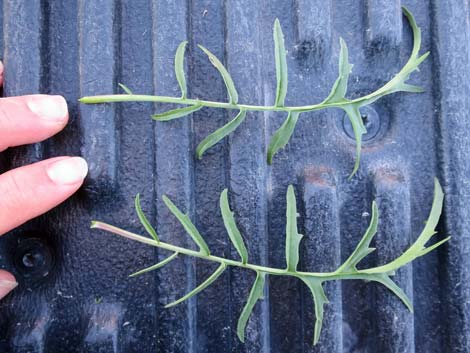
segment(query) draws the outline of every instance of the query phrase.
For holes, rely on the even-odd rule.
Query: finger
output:
[[[63,129],[67,123],[68,119],[68,112],[66,100],[62,96],[34,95],[15,97],[0,98],[0,151],[10,147],[43,141],[47,138],[52,136]]]
[[[3,84],[3,76],[4,66],[2,61],[0,59],[0,88]]]
[[[0,300],[4,297],[12,290],[17,286],[17,283],[15,277],[10,273],[6,271],[2,270],[0,270]]]
[[[0,175],[0,235],[5,233],[29,220],[46,212],[62,202],[73,194],[82,184],[88,170],[86,161],[79,157],[59,157],[16,169],[10,171]]]

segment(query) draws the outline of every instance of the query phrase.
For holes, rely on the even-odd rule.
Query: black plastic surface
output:
[[[2,171],[52,156],[81,154],[88,160],[91,170],[84,189],[63,205],[0,239],[0,266],[15,273],[21,285],[0,304],[0,352],[266,352],[411,352],[470,352],[470,99],[470,6],[467,0],[368,0],[217,0],[159,1],[143,0],[54,0],[44,1],[3,0],[3,36],[0,42],[5,66],[5,96],[39,93],[63,94],[68,101],[72,121],[64,132],[44,143],[10,150],[1,157]],[[297,281],[270,277],[266,299],[257,305],[248,326],[245,345],[236,338],[236,322],[253,280],[252,273],[230,269],[209,288],[185,304],[166,310],[163,305],[187,292],[212,272],[213,266],[189,259],[179,260],[162,269],[131,280],[127,275],[166,256],[152,248],[89,229],[90,220],[97,219],[143,233],[132,206],[135,193],[142,192],[143,206],[164,239],[175,244],[192,246],[189,238],[161,202],[161,194],[167,194],[192,217],[215,254],[237,256],[224,230],[217,200],[222,189],[229,187],[231,204],[254,262],[284,267],[285,192],[289,182],[296,186],[300,214],[302,268],[318,271],[334,270],[350,253],[368,224],[371,200],[377,199],[380,212],[379,231],[369,263],[383,263],[399,254],[419,234],[431,206],[434,176],[438,176],[446,192],[445,213],[441,220],[440,237],[452,235],[450,243],[399,271],[395,278],[413,300],[416,313],[411,314],[391,293],[375,284],[347,281],[333,283],[325,288],[331,304],[326,307],[324,328],[319,345],[312,348],[314,316],[310,294]],[[148,116],[162,107],[135,103],[87,106],[78,103],[79,96],[116,92],[120,81],[136,92],[178,96],[179,90],[173,71],[173,56],[180,41],[188,40],[187,77],[191,97],[226,100],[226,91],[221,77],[195,44],[203,44],[225,63],[237,86],[241,102],[272,104],[276,90],[272,32],[273,19],[279,17],[287,42],[289,74],[288,104],[302,105],[322,101],[336,78],[340,36],[346,40],[354,67],[349,90],[357,96],[375,89],[392,77],[404,63],[411,49],[410,29],[399,8],[406,5],[415,16],[423,34],[423,53],[431,49],[431,54],[411,80],[427,90],[421,94],[395,94],[372,104],[359,173],[350,181],[346,180],[354,163],[355,142],[341,112],[332,110],[303,114],[290,142],[269,168],[265,161],[266,145],[285,116],[277,113],[248,113],[246,121],[230,137],[208,151],[202,161],[194,158],[195,145],[232,116],[222,110],[202,109],[189,117],[166,123],[154,122]]]

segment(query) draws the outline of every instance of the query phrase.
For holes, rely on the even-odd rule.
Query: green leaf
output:
[[[287,271],[292,272],[296,272],[299,259],[299,245],[303,235],[298,233],[297,224],[297,217],[298,217],[296,204],[296,200],[294,190],[292,185],[289,185],[286,197],[287,201],[286,218],[286,254]]]
[[[247,302],[244,307],[238,321],[237,328],[237,335],[241,342],[245,342],[245,329],[250,316],[257,301],[263,298],[263,294],[265,282],[265,273],[257,271],[257,275],[254,283],[251,289]]]
[[[403,290],[394,282],[393,282],[387,274],[382,273],[382,274],[373,275],[367,279],[378,282],[384,285],[385,286],[397,296],[404,304],[409,310],[412,314],[413,312],[413,306],[411,301]]]
[[[221,263],[214,273],[201,284],[194,289],[190,292],[181,298],[177,300],[166,305],[165,304],[165,308],[169,308],[174,306],[192,297],[200,292],[206,288],[210,285],[223,273],[227,266],[223,263]]]
[[[434,196],[432,205],[430,213],[427,220],[424,228],[417,240],[414,246],[422,249],[425,245],[436,232],[435,228],[436,228],[440,218],[442,211],[444,198],[444,194],[441,186],[437,178],[434,178]]]
[[[273,32],[275,51],[275,57],[276,73],[277,83],[275,105],[277,107],[283,107],[285,103],[285,98],[287,93],[288,79],[288,74],[286,56],[286,51],[284,43],[284,36],[278,19],[276,19],[274,25]]]
[[[342,107],[342,108],[347,114],[353,129],[354,134],[356,142],[356,151],[355,164],[352,172],[349,177],[350,180],[354,176],[357,171],[359,167],[360,162],[362,139],[362,135],[368,132],[367,131],[364,125],[361,114],[359,110],[358,105],[354,104],[349,104],[351,105],[346,105]]]
[[[137,194],[135,198],[135,209],[139,219],[141,223],[150,236],[156,241],[159,242],[159,238],[154,228],[153,228],[145,215],[142,210],[140,200],[140,194]]]
[[[415,86],[409,85],[405,83],[409,78],[412,72],[416,71],[421,63],[429,56],[429,51],[421,56],[418,56],[421,45],[421,31],[416,22],[413,16],[406,7],[401,7],[410,24],[413,34],[413,49],[407,62],[397,74],[388,82],[383,86],[374,92],[366,96],[353,100],[361,106],[370,104],[382,97],[389,94],[401,91],[417,93],[423,91]]]
[[[417,86],[409,84],[403,83],[399,85],[398,86],[396,90],[397,91],[407,92],[414,93],[421,93],[425,91],[422,87]]]
[[[174,66],[175,72],[176,77],[181,90],[182,96],[180,97],[184,99],[187,98],[187,87],[184,69],[184,58],[186,47],[188,42],[187,41],[183,41],[178,47],[175,56]]]
[[[147,272],[155,270],[160,268],[164,266],[173,260],[177,257],[179,253],[176,252],[174,253],[165,259],[158,263],[151,266],[138,271],[129,275],[129,277],[133,277],[141,275]]]
[[[408,21],[412,29],[413,35],[413,48],[412,50],[411,57],[417,57],[419,50],[421,46],[421,31],[419,27],[418,27],[414,17],[410,11],[404,6],[402,6],[402,10]]]
[[[167,121],[183,117],[201,109],[203,107],[200,105],[191,105],[193,106],[189,106],[181,108],[174,109],[166,112],[152,115],[152,119],[159,121]]]
[[[242,237],[238,229],[234,218],[233,213],[230,208],[228,200],[228,190],[224,189],[220,196],[220,206],[221,212],[225,227],[233,244],[240,256],[243,264],[246,264],[248,260],[248,253]]]
[[[340,37],[340,46],[339,71],[339,75],[332,88],[328,96],[322,103],[322,104],[342,102],[342,101],[346,101],[345,97],[347,90],[349,76],[351,72],[353,65],[348,62],[348,49],[344,40]]]
[[[133,93],[128,87],[121,83],[118,83],[118,84],[125,92],[126,93],[130,95],[134,94]]]
[[[377,231],[378,221],[378,209],[377,205],[375,201],[373,201],[372,206],[372,214],[370,223],[367,229],[359,243],[353,252],[347,260],[338,268],[337,273],[346,272],[354,272],[358,269],[356,267],[359,262],[369,254],[375,250],[375,248],[370,248],[369,246],[373,238]]]
[[[437,248],[451,239],[451,238],[449,235],[448,237],[432,245],[421,250],[418,257],[425,255],[430,252]]]
[[[267,162],[270,166],[272,164],[272,160],[274,156],[278,151],[286,146],[295,128],[300,112],[289,112],[288,116],[284,122],[278,130],[274,134],[270,142],[268,147],[267,158]]]
[[[436,233],[435,229],[438,223],[442,210],[444,198],[444,194],[439,182],[435,177],[434,182],[434,197],[431,210],[425,226],[423,230],[415,242],[399,257],[385,265],[361,271],[364,273],[389,273],[394,271],[417,258],[426,254],[437,247],[448,241],[451,237],[448,237],[433,245],[428,248],[425,247],[426,244]]]
[[[317,344],[319,340],[321,332],[324,314],[324,305],[329,303],[328,299],[325,294],[322,286],[322,282],[317,278],[302,276],[298,277],[308,286],[312,294],[314,302],[316,320],[315,324],[314,333],[313,345]]]
[[[211,148],[213,146],[236,129],[244,120],[246,116],[246,111],[241,109],[235,118],[225,125],[209,135],[201,141],[201,143],[197,146],[196,153],[197,158],[200,159],[207,149]]]
[[[198,45],[199,48],[204,51],[204,52],[208,57],[211,63],[214,65],[221,75],[223,79],[227,89],[230,99],[230,103],[234,105],[238,104],[238,94],[233,81],[230,75],[226,69],[223,65],[217,58],[214,54],[213,54],[207,49],[201,45]]]
[[[187,214],[183,214],[175,205],[169,198],[164,195],[163,200],[168,208],[183,226],[186,231],[191,237],[194,241],[199,247],[200,253],[207,256],[210,255],[210,252],[207,244],[197,229],[191,221]]]

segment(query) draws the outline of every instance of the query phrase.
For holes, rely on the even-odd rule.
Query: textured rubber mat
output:
[[[184,1],[142,0],[3,0],[1,48],[5,65],[5,97],[39,92],[64,95],[69,103],[71,122],[63,132],[44,143],[9,150],[0,157],[2,171],[56,155],[83,155],[91,165],[85,188],[62,206],[0,238],[0,267],[13,271],[21,285],[0,304],[0,352],[218,352],[421,352],[470,352],[470,6],[467,0],[290,0],[188,0]],[[143,234],[133,207],[133,197],[140,191],[144,209],[166,242],[192,247],[191,240],[160,199],[164,193],[190,215],[216,255],[238,256],[227,236],[218,207],[219,192],[229,187],[231,203],[253,262],[283,268],[284,260],[285,195],[288,183],[296,186],[300,230],[305,236],[301,244],[301,268],[316,271],[333,271],[351,252],[368,225],[371,200],[376,199],[381,213],[374,251],[364,265],[380,264],[397,256],[419,235],[431,206],[434,175],[439,178],[446,194],[444,214],[439,225],[439,240],[451,234],[451,242],[400,270],[394,278],[412,299],[416,310],[412,315],[399,300],[379,285],[357,281],[332,282],[325,287],[331,303],[325,307],[325,321],[319,345],[312,347],[314,316],[310,292],[296,280],[270,276],[264,300],[257,304],[247,328],[245,345],[236,336],[237,320],[255,276],[251,272],[229,269],[210,287],[186,303],[167,310],[162,306],[187,292],[213,272],[214,266],[184,257],[159,270],[132,279],[128,275],[165,257],[165,252],[89,229],[91,219],[98,219]],[[356,177],[347,180],[354,163],[355,143],[344,113],[333,109],[303,114],[289,144],[275,158],[272,166],[266,165],[266,145],[286,116],[272,112],[249,112],[242,126],[198,160],[193,150],[202,139],[234,117],[232,112],[204,108],[187,117],[162,124],[149,118],[163,106],[144,103],[85,105],[77,103],[80,96],[119,92],[119,81],[139,93],[179,96],[179,89],[173,70],[173,56],[180,42],[188,39],[187,76],[190,97],[226,101],[225,84],[197,44],[206,46],[226,64],[238,89],[240,102],[264,105],[274,102],[276,82],[272,28],[275,17],[280,19],[285,36],[289,74],[288,105],[304,105],[322,101],[336,78],[340,36],[347,42],[353,70],[348,91],[352,98],[374,90],[392,78],[408,58],[412,44],[411,29],[400,11],[405,4],[413,13],[422,31],[422,51],[432,53],[410,80],[426,89],[422,94],[396,93],[374,103],[366,110],[368,134],[364,136],[361,165]]]

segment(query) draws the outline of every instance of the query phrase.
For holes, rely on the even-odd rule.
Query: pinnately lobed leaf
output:
[[[230,103],[235,106],[238,102],[238,94],[233,81],[230,75],[227,70],[224,66],[218,59],[218,58],[207,49],[201,45],[197,45],[208,57],[211,63],[214,65],[221,75],[223,79],[227,89],[230,99]]]
[[[329,302],[324,292],[322,285],[322,281],[315,278],[307,277],[300,276],[299,278],[307,285],[310,290],[313,297],[314,303],[315,312],[316,320],[314,328],[314,334],[313,345],[316,345],[318,343],[320,336],[323,322],[324,312],[324,305]]]
[[[248,261],[248,252],[242,237],[238,229],[234,218],[233,213],[230,208],[228,200],[228,190],[224,189],[220,196],[220,206],[221,212],[225,227],[233,244],[240,256],[243,264],[246,264]]]
[[[140,200],[140,194],[137,194],[135,198],[135,209],[139,219],[141,223],[150,236],[156,241],[159,242],[159,238],[154,228],[153,228],[145,215],[142,210]]]
[[[155,96],[151,95],[137,95],[125,89],[127,94],[95,96],[81,98],[80,102],[89,104],[132,101],[145,102],[179,104],[187,106],[152,116],[156,120],[165,121],[183,117],[203,107],[243,111],[282,111],[289,114],[288,122],[296,121],[298,116],[292,114],[315,111],[328,108],[340,108],[347,114],[353,129],[356,142],[355,159],[354,167],[349,179],[356,174],[359,168],[362,139],[362,135],[366,133],[366,129],[362,120],[360,111],[361,107],[371,104],[382,97],[397,92],[407,92],[418,93],[424,90],[420,87],[407,83],[410,76],[428,56],[429,52],[420,56],[419,52],[421,44],[421,31],[410,11],[403,6],[403,12],[411,26],[413,37],[413,48],[409,59],[398,73],[388,82],[378,89],[364,96],[353,99],[346,98],[349,77],[352,67],[348,58],[348,49],[344,40],[340,38],[340,47],[338,76],[328,96],[320,103],[303,106],[285,106],[288,84],[288,78],[287,57],[282,29],[279,20],[275,20],[273,28],[274,48],[276,75],[276,94],[274,104],[270,106],[242,104],[238,104],[238,94],[232,79],[225,67],[209,50],[200,46],[223,77],[230,99],[229,103],[187,98],[187,92],[186,81],[184,75],[184,54],[186,41],[179,45],[175,57],[175,73],[182,92],[182,97]],[[205,139],[198,147],[196,153],[199,159],[205,151],[219,141],[223,133],[223,137],[234,131],[238,126],[241,119],[236,119]],[[288,124],[282,135],[278,130],[273,137],[268,150],[267,162],[271,165],[274,154],[281,148],[287,144],[292,134],[294,124]]]
[[[257,301],[263,298],[264,287],[265,283],[265,279],[266,273],[261,272],[257,270],[255,281],[251,289],[247,302],[244,307],[239,318],[237,325],[237,335],[241,342],[245,342],[245,329],[250,316]]]
[[[186,231],[191,237],[194,241],[199,247],[201,254],[205,255],[209,255],[210,253],[208,246],[197,229],[186,214],[183,214],[169,198],[164,195],[163,200],[168,208],[183,226]]]
[[[161,113],[152,115],[152,119],[159,121],[167,121],[183,117],[201,109],[203,105],[192,105],[194,106],[182,107],[184,108],[179,108]]]
[[[244,120],[246,116],[246,110],[241,110],[234,119],[233,119],[228,123],[203,139],[196,149],[196,155],[199,160],[207,149],[208,149],[216,144],[236,129]]]
[[[382,284],[386,287],[399,298],[408,309],[409,311],[413,313],[414,309],[411,301],[406,294],[397,284],[392,281],[388,274],[384,273],[380,273],[380,274],[373,275],[367,279],[378,282]]]
[[[368,133],[364,125],[361,114],[358,107],[358,104],[351,104],[342,107],[346,113],[352,126],[356,142],[356,151],[355,162],[353,170],[348,179],[350,179],[355,175],[359,168],[360,162],[361,151],[362,139],[363,134]]]
[[[267,158],[267,162],[270,166],[272,164],[272,160],[274,156],[278,151],[286,146],[289,140],[292,135],[298,120],[300,113],[298,112],[289,112],[287,117],[281,126],[274,134],[270,142],[268,147]]]
[[[435,194],[429,218],[423,231],[416,241],[399,257],[384,265],[365,269],[357,269],[356,265],[373,250],[369,246],[377,230],[379,216],[375,201],[372,206],[372,215],[370,224],[356,248],[351,255],[336,271],[323,273],[297,271],[297,266],[299,259],[299,245],[302,237],[297,230],[297,214],[295,194],[293,187],[289,186],[286,195],[287,203],[286,218],[286,269],[274,268],[251,264],[247,261],[247,253],[241,237],[235,224],[229,205],[226,190],[221,194],[221,207],[224,220],[232,240],[243,261],[238,261],[216,256],[210,254],[206,244],[197,230],[186,215],[184,215],[165,197],[164,201],[200,247],[200,251],[195,251],[138,235],[101,222],[92,222],[92,228],[102,229],[136,241],[172,252],[171,256],[157,264],[137,272],[134,276],[160,267],[172,261],[179,254],[215,262],[220,265],[215,272],[201,284],[183,297],[167,305],[167,307],[176,305],[200,292],[211,284],[223,273],[227,266],[238,267],[256,272],[256,278],[251,290],[246,304],[240,316],[237,327],[237,334],[241,341],[245,340],[244,332],[251,313],[257,301],[262,298],[266,275],[284,276],[297,278],[307,285],[313,296],[316,317],[313,341],[315,345],[319,341],[322,327],[324,312],[324,306],[328,301],[322,285],[327,281],[353,279],[359,280],[374,281],[382,284],[400,299],[409,310],[413,310],[412,303],[405,292],[390,278],[398,269],[446,242],[449,238],[440,241],[428,247],[424,246],[435,233],[435,228],[442,210],[443,196],[442,188],[436,178],[435,183]]]
[[[284,41],[284,37],[279,20],[277,18],[274,23],[273,34],[274,39],[275,55],[276,78],[277,82],[275,104],[276,107],[283,107],[285,103],[285,99],[287,94],[288,80],[288,75],[286,55],[286,51]]]
[[[171,255],[160,262],[151,266],[138,271],[129,275],[129,277],[133,277],[138,276],[151,271],[156,270],[164,266],[173,260],[178,256],[178,253],[176,252]]]
[[[347,101],[345,97],[347,90],[349,76],[353,67],[353,65],[349,63],[348,58],[348,49],[346,44],[344,40],[340,37],[340,45],[339,70],[339,75],[332,88],[329,95],[323,102],[323,104],[337,103]]]
[[[399,257],[385,265],[364,271],[368,273],[389,273],[394,271],[417,258],[422,256],[444,243],[448,241],[451,237],[448,237],[440,241],[429,247],[424,246],[436,233],[435,229],[439,220],[442,211],[444,196],[443,191],[437,179],[434,179],[434,198],[428,219],[423,230],[416,241]]]
[[[187,87],[184,69],[184,57],[186,49],[187,44],[188,42],[187,41],[183,41],[178,47],[175,56],[174,67],[175,65],[175,75],[176,77],[181,90],[181,98],[183,99],[187,98]]]
[[[221,263],[214,273],[209,277],[201,284],[194,289],[190,292],[181,298],[177,300],[166,305],[165,304],[165,308],[169,308],[174,306],[192,297],[200,292],[206,288],[210,285],[225,271],[226,267],[227,267],[225,263]]]
[[[338,268],[337,272],[348,272],[357,270],[357,265],[362,259],[375,250],[375,248],[370,248],[369,246],[371,242],[377,231],[378,221],[378,210],[377,205],[375,201],[373,201],[372,206],[372,214],[370,224],[362,238],[353,252],[347,260]]]
[[[298,233],[297,224],[297,216],[298,218],[296,203],[295,193],[292,184],[288,188],[286,199],[287,200],[286,217],[286,261],[287,265],[286,270],[292,272],[296,272],[299,259],[299,245],[303,235]]]

